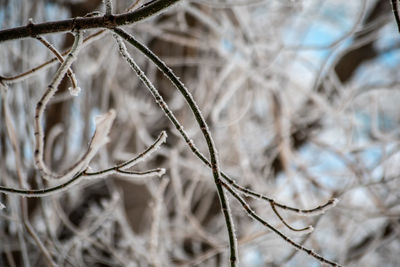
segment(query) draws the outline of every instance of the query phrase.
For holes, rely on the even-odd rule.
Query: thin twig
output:
[[[127,174],[131,174],[132,176],[145,175],[152,175],[156,174],[156,175],[160,176],[165,173],[165,170],[160,168],[152,170],[145,172],[130,172],[122,169],[132,168],[132,167],[148,158],[153,153],[166,141],[167,135],[165,131],[162,131],[161,133],[152,145],[150,146],[144,151],[134,158],[110,168],[95,172],[87,172],[83,173],[89,178],[94,177],[99,177],[107,175],[114,173]]]
[[[0,76],[0,81],[4,81],[5,83],[10,84],[22,81],[30,77],[40,70],[44,70],[50,67],[58,61],[58,57],[55,57],[29,70],[19,74],[13,76],[5,77]],[[81,47],[83,48],[87,46],[94,41],[102,37],[106,31],[105,30],[101,30],[85,38],[83,42]],[[71,50],[71,47],[61,54],[63,57],[69,54]]]
[[[342,265],[340,265],[323,257],[312,250],[300,245],[291,239],[271,225],[256,214],[240,195],[235,192],[229,185],[223,182],[221,182],[224,187],[237,199],[245,210],[251,217],[259,222],[265,226],[273,232],[279,236],[285,241],[297,249],[298,249],[305,252],[316,259],[320,262],[332,266],[338,267]]]
[[[287,223],[279,213],[276,208],[274,204],[272,203],[270,203],[272,209],[275,214],[284,225],[289,229],[295,232],[304,232],[309,233],[313,231],[313,227],[311,225],[304,228],[299,229],[295,228],[294,228]]]
[[[34,127],[35,125],[35,155],[34,153],[36,167],[37,167],[43,177],[43,178],[51,180],[56,178],[69,177],[73,176],[74,173],[79,172],[75,169],[81,168],[81,161],[79,161],[69,170],[65,174],[61,175],[54,174],[46,165],[44,161],[44,157],[43,153],[44,149],[44,132],[43,127],[41,123],[44,112],[47,105],[50,100],[57,90],[58,86],[66,73],[74,61],[82,43],[82,37],[83,33],[80,31],[78,31],[75,36],[75,40],[70,52],[66,58],[56,72],[52,81],[48,87],[47,91],[43,95],[36,105],[35,120]]]
[[[148,148],[143,152],[133,159],[123,163],[107,169],[96,172],[88,172],[85,170],[75,174],[73,177],[65,182],[55,186],[43,189],[29,190],[31,189],[22,189],[0,186],[0,192],[5,193],[9,193],[19,195],[26,197],[42,197],[55,194],[67,190],[75,185],[80,182],[82,178],[86,178],[91,179],[104,177],[105,175],[114,174],[118,174],[134,178],[139,177],[144,177],[157,175],[160,176],[165,173],[165,169],[156,169],[143,172],[135,172],[125,171],[121,168],[133,167],[132,162],[136,163],[141,162],[140,158],[146,158],[158,148],[162,142],[164,142],[166,137],[166,133],[162,132],[155,142]]]
[[[40,36],[39,36],[34,37],[38,40],[46,47],[55,55],[59,62],[63,63],[64,62],[64,58],[63,57],[56,48],[47,41],[47,40]],[[77,82],[74,74],[71,68],[69,68],[67,72],[67,74],[71,82],[73,88],[76,88],[77,86]]]

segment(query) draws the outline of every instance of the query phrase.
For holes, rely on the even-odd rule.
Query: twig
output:
[[[304,228],[299,229],[295,228],[294,228],[287,223],[282,217],[277,210],[274,204],[272,203],[270,203],[272,209],[275,214],[284,225],[289,229],[295,232],[304,232],[309,233],[313,231],[313,227],[311,225]]]
[[[291,239],[264,220],[254,212],[248,204],[244,201],[242,197],[238,194],[227,184],[223,182],[221,182],[224,187],[237,199],[245,210],[251,217],[259,222],[265,226],[284,240],[297,249],[298,249],[305,252],[316,259],[320,262],[328,265],[337,267],[342,266],[332,261],[326,259],[318,254],[312,250],[300,245]]]
[[[35,125],[35,163],[43,178],[50,180],[53,179],[66,177],[70,178],[75,173],[82,169],[82,161],[78,161],[74,166],[63,175],[59,175],[55,174],[48,168],[44,162],[44,157],[43,153],[44,149],[44,132],[43,127],[41,123],[44,112],[47,105],[49,101],[55,93],[62,79],[74,61],[82,43],[82,37],[83,33],[80,31],[78,31],[75,36],[75,40],[70,52],[66,58],[56,72],[52,81],[48,87],[47,91],[43,95],[36,105],[35,120],[34,127]],[[89,156],[89,150],[88,153],[83,157]]]
[[[63,63],[64,62],[64,58],[63,57],[56,48],[47,41],[47,40],[40,36],[36,36],[37,41],[38,40],[45,46],[55,55],[59,62]],[[71,68],[70,67],[67,71],[67,74],[71,82],[73,88],[77,88],[77,82],[74,74]]]
[[[0,192],[5,193],[9,193],[19,195],[26,197],[42,197],[55,194],[67,190],[81,181],[82,178],[94,179],[95,178],[100,178],[113,173],[136,178],[137,177],[145,177],[157,175],[160,176],[165,173],[165,169],[156,169],[148,171],[142,172],[131,172],[122,170],[122,168],[133,167],[132,162],[136,163],[141,162],[140,158],[146,159],[150,152],[151,153],[154,152],[165,139],[166,135],[163,131],[158,138],[153,145],[152,145],[143,152],[133,159],[108,169],[96,172],[88,172],[85,170],[75,174],[73,177],[65,182],[55,186],[43,189],[38,189],[34,190],[13,188],[9,187],[0,186]]]

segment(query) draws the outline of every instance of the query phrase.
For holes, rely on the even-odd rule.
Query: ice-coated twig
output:
[[[60,177],[60,176],[51,172],[49,168],[45,165],[43,156],[44,146],[44,130],[42,124],[41,124],[44,111],[49,101],[55,93],[59,84],[71,65],[74,61],[82,43],[82,32],[78,31],[75,35],[75,40],[70,52],[55,74],[53,79],[48,88],[39,101],[36,106],[34,128],[35,126],[35,155],[34,153],[36,167],[44,178],[49,180]]]
[[[198,109],[197,105],[195,104],[191,95],[187,90],[179,79],[173,74],[172,70],[168,67],[151,51],[145,46],[138,41],[131,35],[122,29],[117,28],[113,31],[121,36],[139,50],[147,57],[154,62],[161,71],[165,74],[184,96],[186,101],[193,104],[189,104],[192,109]],[[276,206],[280,208],[289,210],[304,215],[317,215],[334,206],[339,201],[336,199],[332,199],[324,204],[312,209],[303,209],[293,208],[276,202],[272,199],[240,186],[232,179],[228,177],[225,173],[221,172],[221,176],[226,179],[228,183],[244,193],[250,196],[263,199],[271,202],[273,201]],[[208,160],[195,146],[190,138],[184,133],[183,128],[180,124],[177,119],[173,119],[172,114],[165,102],[156,91],[152,93],[158,103],[183,137],[190,147],[196,156],[198,156],[204,163],[212,168],[212,164]],[[152,85],[145,76],[143,80],[139,75],[139,77],[145,84],[147,86]],[[145,74],[139,69],[140,76]]]
[[[287,223],[279,213],[276,208],[274,204],[272,203],[270,203],[272,209],[275,214],[284,225],[289,229],[295,232],[301,232],[305,234],[307,233],[311,233],[313,231],[313,227],[310,225],[304,228],[302,228],[298,229],[291,226]]]
[[[51,44],[45,39],[44,38],[40,36],[36,36],[35,38],[39,41],[55,55],[59,62],[63,63],[64,61],[64,59],[60,52]],[[78,95],[74,92],[80,92],[80,88],[77,85],[77,81],[74,73],[70,67],[67,72],[67,76],[68,76],[70,80],[72,85],[69,89],[71,93],[71,95],[77,96]]]
[[[95,118],[95,122],[96,126],[95,132],[90,142],[89,147],[84,155],[78,160],[76,164],[69,168],[64,174],[60,175],[53,175],[50,179],[66,180],[74,176],[75,174],[87,169],[90,162],[98,152],[109,140],[108,136],[111,129],[112,124],[115,118],[116,114],[114,110],[110,110],[110,111]],[[45,177],[48,179],[50,177]]]
[[[87,170],[76,173],[74,176],[65,182],[59,185],[44,189],[27,190],[0,186],[0,192],[5,193],[9,193],[29,197],[42,197],[65,191],[77,184],[82,178],[93,179],[103,178],[106,176],[113,174],[131,178],[143,178],[153,176],[161,176],[165,173],[165,169],[159,168],[141,172],[124,170],[126,169],[147,158],[151,154],[158,149],[161,144],[165,142],[167,135],[164,130],[152,145],[133,159],[108,169],[103,170],[96,172],[88,172]],[[107,141],[108,135],[103,134],[104,129],[109,131],[111,126],[108,121],[101,117],[98,122],[102,131],[95,130],[100,134],[95,133],[90,146],[101,146],[101,143]],[[135,161],[135,164],[131,163]]]
[[[116,116],[116,113],[113,109],[111,110],[105,114],[96,117],[95,119],[96,129],[89,146],[89,149],[96,150],[96,151],[105,144],[109,141],[109,136],[108,136],[111,129],[112,124]]]
[[[4,77],[0,77],[0,80],[8,84],[10,84],[20,82],[28,78],[29,78],[41,70],[44,70],[54,65],[59,59],[55,57],[43,63],[24,72],[14,76]],[[103,36],[106,31],[105,30],[101,30],[85,38],[82,43],[81,48],[81,49],[87,46],[93,42],[93,41],[97,40]],[[72,47],[61,54],[63,57],[68,55],[71,51]]]
[[[137,171],[127,171],[119,169],[115,169],[111,168],[113,169],[108,169],[107,171],[91,172],[86,172],[84,173],[85,179],[91,179],[89,180],[104,178],[110,175],[115,175],[123,177],[132,178],[139,178],[152,177],[156,176],[160,177],[165,174],[166,170],[162,168],[160,168],[144,171],[143,172]]]
[[[53,194],[62,192],[67,190],[78,183],[83,174],[83,172],[77,174],[73,177],[67,181],[59,185],[43,189],[22,189],[7,187],[0,186],[0,191],[1,193],[18,195],[26,197],[41,197],[48,196]]]
[[[229,185],[224,182],[221,181],[221,183],[239,202],[245,210],[249,215],[251,217],[266,227],[279,236],[285,241],[297,249],[305,252],[309,255],[316,259],[321,263],[326,264],[337,267],[342,266],[337,263],[329,260],[323,257],[312,250],[300,245],[288,237],[283,233],[278,230],[255,213],[242,197],[233,190]]]
[[[10,84],[14,83],[19,82],[30,77],[40,70],[44,70],[50,67],[58,61],[57,57],[55,57],[37,66],[32,68],[29,70],[14,76],[4,77],[0,77],[0,81],[4,81],[6,84]],[[97,40],[103,36],[107,31],[104,29],[96,32],[90,35],[83,40],[82,47],[83,48],[87,46],[93,42],[93,41]],[[124,11],[129,12],[136,8],[140,1],[138,0],[134,2]],[[66,51],[62,53],[62,56],[66,56],[70,51],[72,49],[67,49]]]
[[[149,157],[156,151],[157,151],[162,144],[166,142],[167,135],[168,134],[164,131],[163,130],[157,138],[155,142],[144,151],[134,158],[130,160],[118,165],[119,170],[120,169],[126,169],[132,167],[141,162],[145,160]]]
[[[131,177],[133,178],[142,177],[155,176],[153,175],[161,176],[165,173],[165,169],[160,168],[143,172],[127,171],[126,169],[130,168],[139,163],[147,159],[166,141],[167,135],[165,131],[162,131],[154,143],[150,146],[144,151],[134,158],[110,168],[95,172],[90,172],[86,171],[85,176],[89,179],[101,178],[107,175],[114,174]]]
[[[237,262],[237,243],[234,231],[234,227],[228,201],[222,186],[221,185],[219,166],[216,149],[208,127],[198,107],[190,93],[179,79],[165,63],[159,59],[156,55],[145,46],[136,40],[133,36],[121,29],[115,27],[114,32],[124,39],[139,50],[159,68],[161,72],[169,78],[173,84],[181,93],[190,107],[201,130],[203,135],[206,140],[210,155],[210,164],[221,206],[228,232],[230,248],[230,257],[231,267],[236,266]],[[128,52],[123,42],[118,36],[114,35],[118,43],[120,52],[121,54],[149,90],[168,118],[174,117],[167,105],[157,90],[151,82],[132,58]],[[177,127],[178,131],[183,129],[176,119],[172,123]]]
[[[135,178],[141,178],[154,176],[158,176],[160,177],[165,174],[166,170],[163,168],[156,168],[158,169],[154,169],[146,171],[141,172],[135,171],[131,171],[119,170],[121,169],[116,170],[116,174],[123,176]]]
[[[35,138],[36,142],[35,153],[35,163],[43,178],[48,180],[59,179],[67,180],[73,177],[77,173],[85,170],[92,159],[97,153],[100,148],[108,142],[108,134],[116,115],[114,110],[111,110],[107,113],[96,118],[96,130],[92,138],[88,149],[84,155],[71,167],[62,174],[53,173],[46,165],[44,161],[44,139],[43,128],[41,124],[42,117],[47,104],[56,91],[58,86],[66,72],[70,69],[70,66],[75,59],[82,42],[82,33],[78,32],[76,35],[75,41],[70,53],[65,60],[62,57],[53,47],[42,38],[38,38],[42,42],[52,51],[56,53],[62,63],[47,90],[40,100],[37,105],[35,117]],[[80,90],[73,89],[70,94],[74,94]]]
[[[322,214],[329,209],[335,207],[339,200],[337,198],[333,198],[329,200],[325,203],[314,208],[308,209],[301,209],[285,205],[281,203],[277,202],[273,199],[249,189],[239,185],[232,179],[224,173],[222,171],[222,177],[224,177],[226,181],[236,189],[247,196],[263,200],[268,201],[270,204],[285,210],[290,211],[303,216],[316,216]]]

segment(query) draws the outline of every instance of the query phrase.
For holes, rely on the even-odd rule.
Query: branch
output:
[[[54,46],[50,44],[47,40],[40,36],[38,36],[35,38],[39,41],[51,51],[56,57],[60,63],[64,63],[64,59],[62,55]],[[70,67],[67,71],[68,78],[70,79],[72,86],[73,89],[79,88],[77,86],[77,82],[74,74],[71,68]]]
[[[130,34],[119,28],[115,28],[113,33],[117,34],[124,39],[141,52],[157,66],[162,73],[168,77],[173,84],[180,92],[183,96],[188,104],[206,140],[210,156],[210,164],[221,206],[228,232],[230,247],[230,255],[231,267],[237,266],[237,247],[232,217],[230,213],[229,203],[222,187],[216,148],[207,124],[191,94],[184,85],[168,66],[151,51],[145,46],[139,42]],[[185,139],[189,146],[194,145],[185,133],[182,126],[177,120],[168,107],[167,103],[163,99],[158,91],[129,54],[122,40],[115,35],[119,48],[121,54],[135,72],[139,78],[149,90],[165,114],[172,122]]]
[[[223,182],[221,182],[224,187],[237,199],[248,214],[250,217],[259,222],[263,225],[269,229],[295,248],[297,249],[305,252],[319,261],[320,263],[325,264],[336,267],[339,267],[342,266],[335,262],[328,260],[312,250],[300,245],[288,237],[283,233],[278,230],[255,213],[251,208],[240,195],[235,192],[229,185]]]
[[[398,29],[399,33],[400,31],[400,19],[398,5],[398,0],[391,0],[392,8],[395,19]]]
[[[65,20],[55,21],[36,24],[31,22],[24,26],[4,30],[0,31],[0,42],[30,37],[34,37],[40,35],[52,33],[56,33],[68,31],[72,31],[76,29],[110,28],[114,28],[116,27],[134,23],[155,15],[181,0],[155,0],[134,11],[117,15],[107,15],[95,17],[78,17]]]
[[[122,169],[131,167],[145,159],[152,153],[159,148],[161,144],[165,142],[166,137],[166,133],[163,131],[154,143],[148,148],[143,152],[133,159],[123,163],[107,169],[95,172],[87,172],[87,169],[83,171],[76,173],[73,177],[66,181],[55,186],[42,189],[22,189],[0,186],[0,193],[10,194],[14,194],[26,197],[42,197],[62,192],[67,190],[73,186],[81,182],[82,178],[91,179],[96,179],[101,178],[107,175],[114,174],[122,175],[126,177],[136,178],[140,177],[143,178],[156,175],[160,176],[165,173],[165,169],[155,169],[143,172],[126,171]],[[0,202],[0,210],[5,206]]]
[[[55,57],[29,70],[17,75],[8,77],[1,77],[0,75],[0,82],[3,81],[8,84],[13,83],[19,82],[30,77],[32,75],[36,73],[37,71],[45,69],[51,66],[57,61],[57,57]],[[102,29],[90,35],[83,40],[82,48],[86,47],[87,46],[94,41],[99,39],[105,34],[106,30]],[[136,7],[139,2],[140,1],[136,1],[128,7],[125,11],[127,14],[127,12],[131,12]],[[62,56],[66,56],[70,51],[70,48],[62,53]]]

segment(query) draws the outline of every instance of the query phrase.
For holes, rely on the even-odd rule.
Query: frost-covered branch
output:
[[[58,33],[68,31],[81,30],[99,28],[107,28],[111,29],[120,26],[132,24],[155,15],[180,1],[181,0],[156,0],[149,3],[134,11],[117,15],[108,15],[92,17],[80,17],[59,21],[41,23],[35,24],[32,21],[25,26],[2,30],[0,32],[0,42],[41,35],[52,33]]]

